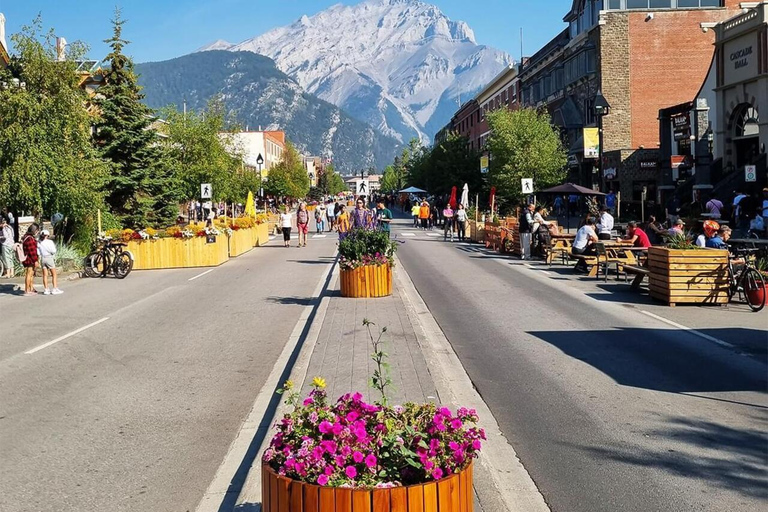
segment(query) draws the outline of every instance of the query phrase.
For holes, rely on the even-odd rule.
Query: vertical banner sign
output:
[[[756,166],[754,165],[746,165],[744,169],[745,171],[745,182],[756,182]]]
[[[599,132],[598,128],[590,128],[583,128],[584,157],[587,159],[594,159],[598,158],[600,149],[599,144]]]
[[[485,154],[481,156],[480,161],[480,167],[481,173],[488,173],[489,169],[489,158],[487,154]]]

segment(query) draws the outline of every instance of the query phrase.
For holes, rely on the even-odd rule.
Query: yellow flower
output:
[[[294,385],[292,381],[290,380],[286,380],[284,384],[284,389],[288,390],[293,389]]]
[[[312,382],[313,387],[317,388],[318,389],[324,389],[326,386],[326,380],[320,377],[314,377],[313,381]]]

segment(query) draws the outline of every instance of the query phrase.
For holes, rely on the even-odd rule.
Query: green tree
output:
[[[335,195],[348,189],[347,186],[339,174],[335,170],[334,165],[330,164],[325,167],[325,168],[319,177],[319,181],[318,188],[323,195]]]
[[[36,216],[60,213],[65,217],[57,232],[68,242],[74,237],[83,241],[83,250],[90,243],[97,210],[103,203],[102,189],[107,173],[107,165],[91,144],[91,117],[83,106],[88,98],[79,84],[75,60],[84,54],[86,46],[74,42],[68,46],[69,60],[57,62],[54,30],[43,33],[41,17],[11,37],[17,53],[8,69],[0,71],[0,81],[11,85],[0,89],[0,198],[12,211],[32,213]]]
[[[301,156],[292,143],[286,141],[286,146],[279,163],[270,169],[265,187],[265,191],[269,194],[279,197],[289,197],[299,199],[306,197],[309,191],[310,185],[310,181]]]
[[[156,119],[152,111],[140,102],[143,98],[131,58],[123,54],[123,49],[129,42],[121,38],[124,22],[120,16],[120,11],[116,10],[113,25],[113,36],[105,42],[112,48],[107,58],[110,67],[104,72],[104,85],[100,88],[96,103],[100,111],[100,118],[95,127],[95,142],[102,155],[112,163],[111,175],[107,185],[107,202],[124,225],[135,227],[143,227],[149,225],[164,225],[177,215],[178,195],[173,179],[173,169],[162,159],[163,153],[157,132],[150,127]]]
[[[522,199],[521,178],[533,178],[536,189],[542,189],[562,182],[566,175],[567,154],[557,132],[552,126],[548,113],[529,108],[513,111],[501,109],[487,113],[487,118],[491,134],[487,145],[492,157],[489,173],[491,184],[496,186],[500,204],[514,205]]]
[[[167,126],[168,136],[164,141],[165,152],[181,197],[187,200],[198,198],[201,183],[211,183],[214,199],[244,203],[249,190],[258,193],[258,174],[251,169],[246,169],[243,162],[243,151],[237,144],[236,139],[233,133],[236,129],[227,119],[224,103],[214,97],[203,112],[194,112],[182,113],[174,106],[170,106],[163,110],[161,115],[168,122]]]

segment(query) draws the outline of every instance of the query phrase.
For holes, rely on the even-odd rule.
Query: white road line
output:
[[[105,317],[103,318],[60,337],[44,344],[43,344],[25,352],[28,355],[33,354],[43,349],[80,333],[105,321],[109,320],[109,317]]]
[[[736,348],[734,345],[714,337],[708,335],[699,331],[677,323],[647,311],[641,310],[639,311],[645,315],[677,328],[683,330],[724,347],[732,349]]]
[[[211,272],[216,269],[210,269],[206,271],[189,279],[188,280],[188,281],[192,281],[205,275]]]
[[[426,233],[426,236],[433,237],[441,237],[444,235],[437,233]]]
[[[414,233],[407,232],[404,232],[400,233],[400,236],[407,237],[414,237],[417,235]]]
[[[327,235],[316,234],[311,237],[314,239],[322,239],[327,238]]]

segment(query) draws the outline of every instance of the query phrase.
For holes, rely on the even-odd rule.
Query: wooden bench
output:
[[[577,260],[577,267],[579,262],[583,262],[589,269],[588,276],[590,277],[594,277],[598,275],[598,260],[596,256],[590,255],[582,255],[570,253],[570,258]]]
[[[628,265],[624,265],[624,270],[627,275],[631,274],[635,275],[630,288],[633,290],[638,290],[644,278],[649,275],[650,271],[648,268],[637,266]]]

